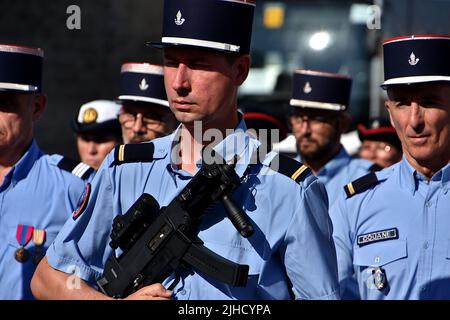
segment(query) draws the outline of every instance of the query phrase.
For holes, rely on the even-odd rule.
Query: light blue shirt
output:
[[[46,234],[45,241],[40,249],[43,254],[55,237],[60,229],[76,207],[79,199],[84,190],[85,184],[82,180],[69,172],[60,169],[56,166],[61,157],[44,155],[34,140],[29,148],[19,161],[14,165],[6,176],[0,188],[0,299],[33,299],[30,287],[30,282],[36,266],[31,260],[36,250],[32,238],[24,248],[30,253],[30,257],[24,264],[15,260],[15,251],[21,247],[16,238],[16,232],[19,224],[33,227],[39,230],[45,230]]]
[[[329,201],[331,207],[338,197],[343,187],[348,183],[368,173],[373,165],[373,163],[367,160],[351,158],[343,146],[338,153],[333,159],[326,163],[324,167],[319,170],[316,175],[319,180],[325,185]],[[300,154],[294,159],[301,161]]]
[[[339,276],[342,290],[357,285],[362,299],[450,299],[450,199],[450,163],[440,170],[428,181],[410,165],[404,156],[401,162],[376,173],[379,183],[367,190],[348,198],[343,191],[338,200],[330,211],[334,227],[334,236],[338,258]],[[373,236],[366,245],[358,245],[358,236],[369,234],[396,228],[398,239],[390,238],[375,242]],[[371,271],[378,267],[384,269],[388,285],[385,289],[379,290],[373,285],[375,280]]]
[[[205,246],[222,256],[235,262],[250,265],[247,287],[234,287],[221,283],[196,272],[182,272],[180,281],[173,290],[175,299],[289,299],[291,289],[297,299],[338,299],[337,270],[334,245],[332,239],[332,226],[328,214],[325,188],[313,175],[309,175],[299,184],[288,177],[269,169],[268,164],[275,154],[270,152],[262,164],[255,165],[233,197],[251,219],[255,229],[255,234],[246,239],[239,234],[226,216],[222,205],[217,205],[204,218],[200,226],[199,238],[204,241]],[[114,217],[125,212],[144,191],[156,198],[161,206],[165,206],[191,181],[192,175],[176,167],[171,160],[172,144],[179,133],[178,129],[172,135],[153,140],[155,148],[154,161],[111,165],[114,159],[113,154],[109,154],[93,180],[91,196],[86,209],[76,221],[70,219],[46,254],[51,266],[64,272],[76,269],[80,277],[94,285],[101,277],[106,261],[113,251],[109,246],[111,227]],[[236,131],[213,148],[228,161],[237,153],[241,159],[236,168],[237,174],[242,177],[252,154],[259,145],[258,141],[245,133],[245,123],[241,121]],[[171,280],[170,276],[165,282],[166,287]]]

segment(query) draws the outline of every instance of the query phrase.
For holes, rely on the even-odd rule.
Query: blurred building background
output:
[[[245,106],[264,103],[266,108],[276,108],[278,113],[287,114],[291,88],[291,76],[294,69],[301,68],[350,74],[353,78],[353,86],[350,111],[354,118],[354,124],[367,118],[384,114],[383,93],[379,86],[383,79],[381,42],[388,37],[416,33],[450,33],[450,0],[376,0],[372,1],[326,0],[287,0],[281,1],[257,0],[252,43],[253,64],[249,78],[240,91],[239,104]],[[111,99],[117,96],[120,66],[123,62],[134,61],[162,62],[161,51],[145,47],[145,42],[159,39],[161,30],[161,15],[163,0],[57,0],[0,0],[0,43],[37,46],[45,49],[44,72],[44,89],[49,99],[44,117],[37,126],[36,136],[41,147],[48,153],[60,153],[77,158],[74,140],[69,124],[81,104],[93,99]],[[69,5],[77,5],[81,10],[81,30],[68,30],[66,23],[71,14],[66,12]]]

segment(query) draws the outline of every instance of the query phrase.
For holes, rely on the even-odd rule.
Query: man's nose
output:
[[[412,101],[410,106],[410,110],[409,121],[410,125],[416,132],[422,130],[424,125],[424,120],[423,116],[424,108],[420,106],[417,102],[413,101]]]
[[[97,145],[94,141],[90,141],[88,147],[89,154],[94,155],[98,153],[98,150]]]
[[[191,90],[189,79],[189,69],[185,64],[181,63],[180,63],[177,68],[176,76],[175,77],[172,84],[173,89],[181,96],[185,96],[187,92]]]
[[[133,132],[140,132],[145,131],[145,127],[146,128],[144,125],[143,118],[141,113],[138,113],[136,116],[135,121],[132,128]]]

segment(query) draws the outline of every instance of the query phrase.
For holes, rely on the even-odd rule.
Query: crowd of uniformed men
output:
[[[249,73],[251,32],[255,2],[243,0],[164,0],[162,41],[148,44],[162,51],[165,60],[162,66],[143,62],[123,64],[120,73],[120,95],[114,100],[95,100],[82,105],[72,121],[81,162],[41,152],[32,130],[46,107],[47,98],[42,89],[43,49],[0,44],[0,299],[109,299],[97,287],[110,254],[121,254],[109,246],[113,218],[125,213],[143,192],[152,195],[162,208],[171,202],[201,168],[203,147],[209,145],[228,162],[238,155],[235,171],[241,183],[232,196],[254,227],[254,234],[245,239],[229,220],[222,205],[218,203],[208,209],[198,228],[198,236],[210,250],[232,261],[249,266],[246,287],[234,287],[191,268],[180,268],[163,281],[137,288],[127,299],[450,299],[450,191],[450,35],[405,35],[383,42],[385,81],[379,85],[387,92],[386,106],[390,119],[374,119],[357,127],[362,144],[358,156],[349,155],[341,143],[341,136],[350,129],[351,117],[348,111],[352,80],[349,75],[331,73],[326,70],[293,70],[293,89],[286,123],[266,112],[241,113],[237,105],[237,91]],[[297,155],[295,159],[269,150],[252,163],[253,155],[266,143],[247,130],[246,121],[262,128],[285,130],[291,128],[296,141]],[[220,138],[209,140],[195,134],[200,122],[202,134],[213,128],[223,134]],[[68,286],[70,276],[79,278],[79,286]]]

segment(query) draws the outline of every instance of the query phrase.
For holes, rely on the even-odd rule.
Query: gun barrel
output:
[[[227,213],[228,217],[238,231],[243,237],[247,238],[254,234],[254,228],[250,222],[248,217],[244,211],[236,205],[232,199],[227,195],[221,197],[221,201],[225,208]]]

